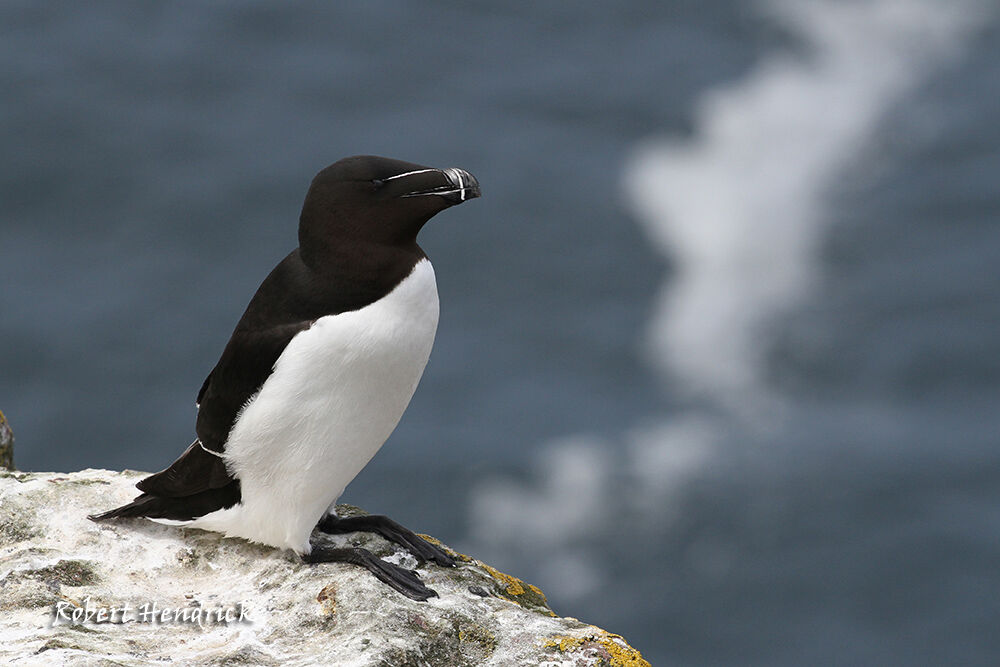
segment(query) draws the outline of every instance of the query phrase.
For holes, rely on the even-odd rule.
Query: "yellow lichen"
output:
[[[495,634],[485,627],[478,625],[471,625],[459,628],[458,637],[461,642],[470,642],[478,644],[485,647],[492,653],[498,643]]]
[[[599,647],[606,653],[612,667],[651,667],[650,663],[643,658],[640,652],[633,648],[619,635],[595,628],[600,633],[581,637],[565,636],[560,636],[549,638],[544,642],[544,646],[550,648],[556,648],[561,652],[565,652],[588,648],[588,644]]]
[[[465,562],[472,562],[473,560],[471,557],[456,551],[445,545],[438,539],[426,534],[418,534],[418,536],[431,543],[445,550],[448,554]]]
[[[424,534],[417,534],[422,538],[443,549],[450,555],[464,562],[480,567],[484,570],[503,587],[503,592],[509,600],[522,604],[522,600],[518,598],[530,591],[530,595],[523,601],[533,607],[538,606],[546,607],[545,613],[556,618],[555,613],[548,609],[547,599],[543,592],[536,586],[527,583],[517,578],[502,572],[480,561],[452,549],[434,537]]]
[[[560,636],[545,639],[543,645],[547,648],[557,648],[561,652],[566,652],[579,647],[590,638],[583,638]]]
[[[507,594],[516,596],[525,594],[524,586],[524,582],[517,578],[502,572],[480,561],[479,565],[491,575],[495,579],[505,586]]]

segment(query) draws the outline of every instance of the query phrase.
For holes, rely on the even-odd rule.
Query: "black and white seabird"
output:
[[[319,172],[308,189],[299,222],[299,246],[272,270],[251,300],[223,352],[198,394],[197,439],[171,466],[138,482],[141,493],[133,502],[90,518],[142,517],[209,530],[296,552],[307,562],[349,562],[362,565],[405,596],[422,601],[435,594],[413,572],[384,561],[361,548],[333,548],[309,543],[314,527],[329,534],[371,530],[407,548],[419,558],[448,566],[455,561],[445,552],[384,516],[337,518],[334,508],[338,497],[390,436],[412,397],[430,355],[438,321],[439,304],[433,267],[416,240],[421,227],[437,212],[481,195],[478,182],[471,174],[458,168],[438,169],[373,155],[344,158]]]

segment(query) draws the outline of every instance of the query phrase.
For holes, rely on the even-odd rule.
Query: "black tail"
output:
[[[150,512],[153,512],[152,516],[155,516],[160,504],[163,499],[147,494],[142,494],[130,503],[108,511],[98,514],[88,515],[88,519],[95,521],[102,521],[115,518],[140,517],[147,517],[151,516]]]
[[[211,489],[183,497],[168,497],[142,493],[130,503],[103,513],[87,516],[94,521],[100,521],[117,518],[139,517],[168,519],[184,521],[193,519],[217,510],[230,507],[241,501],[240,484],[235,480],[222,488]]]

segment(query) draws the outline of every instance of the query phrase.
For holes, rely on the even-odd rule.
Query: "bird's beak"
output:
[[[463,169],[455,168],[448,168],[442,170],[448,180],[454,187],[452,191],[443,195],[456,203],[460,203],[473,198],[481,197],[481,190],[477,179],[471,174]]]
[[[447,168],[439,170],[433,170],[443,175],[446,181],[444,184],[400,195],[402,197],[433,196],[439,196],[452,205],[461,203],[469,199],[480,197],[481,191],[477,179],[467,171],[457,168]]]

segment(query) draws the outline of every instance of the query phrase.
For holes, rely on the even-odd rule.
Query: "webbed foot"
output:
[[[365,549],[356,547],[342,548],[332,548],[320,546],[313,546],[311,553],[302,557],[306,563],[343,562],[359,565],[367,569],[380,580],[408,598],[419,601],[425,601],[431,597],[438,597],[437,592],[425,586],[414,571],[397,566],[378,558],[371,552]]]
[[[455,559],[442,549],[423,538],[384,515],[368,515],[345,518],[341,518],[331,514],[324,517],[317,526],[320,531],[329,534],[341,534],[351,532],[376,532],[386,539],[403,547],[421,560],[430,561],[442,566],[450,567],[455,565]]]

